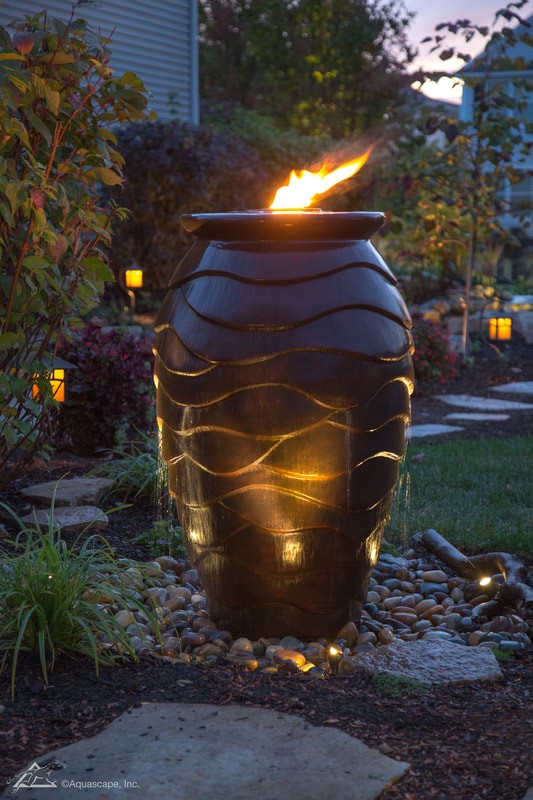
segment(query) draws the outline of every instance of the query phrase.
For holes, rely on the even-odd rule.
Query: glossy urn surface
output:
[[[304,638],[333,637],[345,622],[359,618],[371,570],[376,561],[404,451],[413,382],[411,321],[393,276],[369,239],[384,221],[379,213],[287,212],[255,211],[231,214],[199,214],[182,217],[181,224],[197,238],[175,272],[156,323],[156,356],[157,414],[162,433],[162,448],[190,556],[206,589],[210,616],[234,634],[253,638],[291,633]]]

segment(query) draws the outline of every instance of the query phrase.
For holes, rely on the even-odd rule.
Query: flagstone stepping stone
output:
[[[451,433],[464,430],[463,427],[440,424],[426,423],[428,424],[415,425],[411,426],[408,431],[408,438],[420,438]]]
[[[113,482],[110,478],[96,477],[82,477],[80,478],[66,479],[41,483],[23,488],[20,493],[25,497],[33,502],[49,507],[53,502],[55,506],[95,505],[99,503],[105,492],[112,488]]]
[[[62,507],[54,508],[53,513],[53,525],[55,529],[59,528],[66,531],[80,531],[91,525],[91,530],[105,528],[108,524],[109,520],[106,514],[99,508],[95,506],[80,506],[78,507]],[[48,509],[34,509],[32,512],[22,517],[22,521],[26,524],[32,526],[38,525],[42,530],[48,530],[51,511]]]
[[[299,717],[270,710],[239,705],[219,706],[210,704],[144,703],[118,717],[96,736],[69,745],[39,758],[40,765],[54,761],[61,768],[50,773],[48,778],[56,784],[53,798],[104,798],[140,794],[144,800],[159,800],[166,797],[181,797],[191,800],[228,797],[232,800],[249,800],[253,798],[304,798],[308,800],[323,800],[326,786],[328,797],[374,800],[406,771],[409,764],[389,758],[336,728],[314,726]],[[23,791],[24,800],[42,800],[42,785],[30,788]]]
[[[520,382],[514,382],[492,387],[490,390],[496,392],[509,393],[528,394],[533,395],[533,381],[522,381]]]
[[[506,411],[533,410],[533,404],[492,398],[487,398],[468,395],[450,395],[440,395],[436,398],[450,405],[486,411]]]
[[[453,420],[476,421],[489,421],[498,422],[510,419],[510,414],[495,414],[478,412],[456,412],[454,413],[445,414],[445,419]]]
[[[348,657],[353,666],[363,667],[373,673],[385,673],[419,681],[425,685],[447,684],[473,682],[481,680],[497,680],[503,677],[498,662],[489,648],[469,647],[449,641],[441,640],[428,640],[406,641],[398,639],[389,645]]]

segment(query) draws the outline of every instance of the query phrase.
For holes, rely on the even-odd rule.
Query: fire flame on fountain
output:
[[[372,145],[363,155],[342,164],[330,172],[325,164],[316,172],[304,170],[300,171],[292,170],[287,184],[278,189],[270,209],[275,210],[295,210],[308,207],[319,196],[330,190],[335,185],[352,177],[365,165],[372,151]]]

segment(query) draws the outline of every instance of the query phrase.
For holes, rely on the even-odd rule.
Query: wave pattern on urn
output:
[[[181,220],[198,238],[176,271],[157,320],[155,347],[158,421],[162,429],[163,456],[169,465],[170,485],[186,535],[189,555],[206,589],[211,616],[234,633],[251,637],[293,634],[305,637],[333,636],[348,619],[358,619],[371,570],[376,561],[404,451],[413,382],[411,322],[395,280],[368,238],[382,223],[382,214],[310,212],[287,214],[248,212],[242,214],[192,215]]]

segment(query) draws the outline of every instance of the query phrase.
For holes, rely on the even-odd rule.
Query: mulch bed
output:
[[[416,387],[412,402],[412,424],[439,423],[463,427],[462,431],[449,434],[445,436],[439,435],[438,440],[457,438],[477,438],[481,436],[506,437],[533,433],[533,411],[508,412],[509,420],[495,423],[490,421],[462,421],[445,419],[447,414],[462,411],[475,411],[452,406],[438,399],[439,394],[465,394],[502,400],[522,401],[533,404],[531,395],[519,395],[490,391],[493,387],[501,384],[513,382],[533,381],[533,345],[527,344],[523,338],[517,336],[512,343],[500,343],[498,347],[486,341],[479,342],[473,365],[464,367],[459,360],[456,377],[444,385],[425,392]],[[437,441],[430,437],[427,441]]]
[[[6,781],[40,755],[101,731],[113,718],[142,702],[232,703],[273,709],[303,717],[312,724],[334,726],[393,758],[410,763],[410,769],[383,797],[401,800],[474,800],[497,797],[501,800],[521,800],[533,780],[531,745],[533,740],[532,693],[533,654],[513,659],[503,665],[504,681],[433,689],[422,695],[394,699],[381,694],[369,676],[330,676],[322,680],[310,680],[301,675],[274,675],[240,672],[237,668],[173,665],[150,659],[137,664],[103,669],[97,679],[92,664],[84,659],[64,658],[58,665],[48,688],[44,688],[37,669],[27,666],[17,688],[17,699],[0,715],[0,781]],[[2,696],[9,690],[4,681]],[[324,764],[325,773],[333,766]]]
[[[97,678],[92,663],[84,658],[64,656],[58,662],[48,687],[43,686],[38,665],[26,659],[20,672],[15,701],[11,702],[8,675],[0,676],[0,783],[10,780],[36,757],[101,731],[114,717],[142,702],[199,702],[271,708],[303,717],[313,724],[334,726],[410,766],[405,776],[382,796],[402,800],[475,800],[486,798],[521,800],[533,781],[531,746],[533,739],[533,652],[503,662],[503,681],[433,689],[420,696],[386,697],[367,674],[311,680],[303,675],[247,673],[235,667],[169,664],[153,658],[102,670]],[[487,394],[493,383],[533,379],[532,347],[517,342],[502,360],[489,346],[476,359],[475,367],[461,369],[457,378],[443,390],[452,393]],[[134,539],[150,526],[154,509],[135,507],[112,514],[105,535],[119,554],[139,559],[148,559],[148,551]],[[533,432],[533,414],[512,414],[510,424],[465,426],[465,435],[513,435]],[[87,472],[88,463],[67,457],[47,472],[36,471],[17,484],[57,478],[70,468],[73,475]],[[437,421],[435,415],[423,418],[435,408],[450,409],[431,397],[414,396],[414,422]],[[1,498],[14,505],[18,497],[15,484]],[[324,764],[325,777],[332,766]]]

